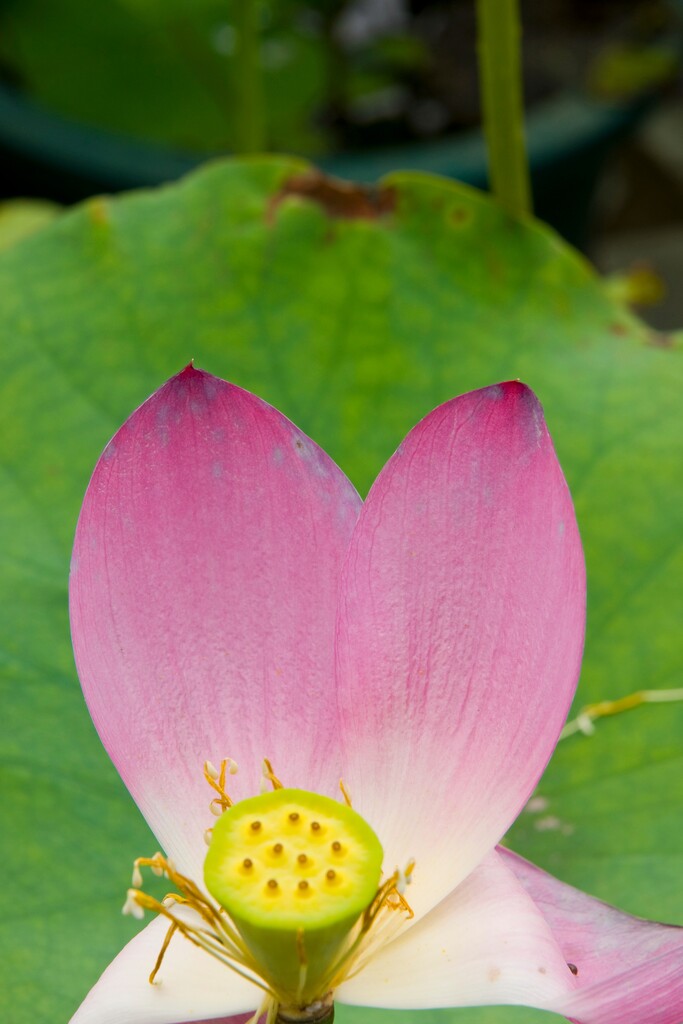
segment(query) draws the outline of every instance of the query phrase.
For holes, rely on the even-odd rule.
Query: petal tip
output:
[[[543,441],[550,440],[542,404],[535,393],[528,385],[517,379],[506,382],[498,386],[502,389],[503,397],[508,399],[514,406],[515,414],[521,422],[527,422],[529,429],[529,438],[535,445],[540,446]]]

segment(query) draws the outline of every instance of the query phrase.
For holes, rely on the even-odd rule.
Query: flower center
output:
[[[204,871],[206,888],[227,911],[264,976],[286,1001],[301,1002],[320,994],[324,980],[356,922],[372,902],[378,890],[383,853],[379,840],[364,819],[349,807],[324,796],[297,789],[280,788],[232,805],[218,820],[213,829]]]
[[[149,909],[169,919],[169,930],[149,980],[154,982],[170,940],[177,931],[262,989],[265,998],[250,1023],[266,1012],[268,1021],[321,1023],[331,1019],[333,991],[342,981],[356,973],[412,912],[402,893],[412,874],[413,862],[382,880],[382,847],[372,828],[351,806],[346,788],[340,783],[345,803],[307,791],[283,787],[268,760],[264,760],[264,778],[275,790],[234,803],[225,789],[226,773],[234,774],[237,765],[225,758],[218,771],[207,761],[204,775],[216,794],[211,806],[218,819],[205,837],[209,847],[204,866],[204,883],[218,907],[162,853],[136,860],[124,912],[140,917]],[[142,890],[141,866],[166,876],[177,889],[160,902]]]
[[[378,839],[368,824],[352,809],[332,799],[302,790],[281,788],[240,802],[224,813],[214,826],[205,865],[205,881],[208,889],[235,921],[241,920],[269,930],[289,930],[298,928],[304,919],[307,927],[327,927],[352,916],[356,919],[370,903],[378,888],[383,852]]]

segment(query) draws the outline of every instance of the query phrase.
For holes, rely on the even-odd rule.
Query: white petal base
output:
[[[416,924],[380,952],[356,977],[344,983],[337,992],[339,1003],[407,1009],[504,1004],[523,1004],[542,1008],[569,996],[576,983],[546,922],[507,866],[493,852],[460,886]],[[411,889],[405,894],[410,902]]]
[[[253,1013],[261,1002],[262,991],[179,935],[175,935],[168,948],[156,983],[152,986],[148,980],[168,927],[168,922],[160,918],[155,920],[129,942],[106,970],[72,1019],[71,1024],[184,1024],[188,1022],[213,1021],[244,1013]]]

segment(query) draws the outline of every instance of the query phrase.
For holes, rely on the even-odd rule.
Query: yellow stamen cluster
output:
[[[171,924],[149,980],[153,983],[171,939],[176,931],[264,990],[264,999],[252,1021],[265,1013],[270,1024],[280,1021],[322,1022],[331,1018],[333,991],[341,981],[358,973],[376,949],[390,939],[411,910],[403,894],[413,870],[412,862],[379,884],[382,850],[372,830],[352,808],[349,794],[341,783],[344,804],[305,791],[285,789],[266,759],[262,774],[274,791],[234,804],[226,790],[226,776],[236,771],[235,763],[226,758],[218,769],[208,762],[203,773],[216,795],[210,808],[221,817],[206,835],[209,848],[205,864],[205,884],[220,905],[216,906],[192,880],[179,873],[171,861],[159,854],[136,860],[124,912],[140,917],[146,909],[166,917]],[[141,890],[143,866],[168,878],[176,888],[160,902]],[[189,908],[195,915],[178,914],[174,907]]]

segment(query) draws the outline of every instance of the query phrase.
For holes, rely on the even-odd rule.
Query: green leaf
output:
[[[55,204],[47,201],[18,199],[5,201],[0,203],[0,250],[7,249],[23,238],[32,234],[51,221],[59,211],[59,207]]]
[[[1,400],[2,642],[3,732],[0,749],[4,821],[0,843],[7,901],[0,928],[0,1004],[14,1024],[56,1024],[66,1019],[136,925],[119,916],[133,857],[157,849],[95,736],[76,680],[68,636],[66,591],[69,551],[81,497],[100,450],[131,410],[189,359],[260,394],[280,408],[328,450],[363,490],[410,427],[435,404],[469,388],[519,375],[540,395],[575,501],[589,562],[589,629],[578,705],[640,689],[681,685],[683,380],[680,349],[645,328],[610,299],[586,263],[539,224],[512,222],[479,193],[415,173],[393,175],[374,205],[358,192],[285,182],[307,170],[300,162],[276,158],[215,164],[175,187],[114,199],[94,199],[0,255]],[[509,840],[512,846],[565,879],[638,914],[683,922],[683,891],[680,886],[683,704],[650,706],[598,723],[595,737],[563,740],[539,788],[547,808],[523,813]],[[543,1021],[549,1017],[526,1010],[425,1011],[423,1024]],[[341,1020],[359,1024],[366,1012],[340,1009]]]
[[[235,47],[235,6],[240,0],[111,0],[99,4],[94,18],[90,0],[4,0],[0,5],[0,62],[27,95],[58,115],[127,136],[201,154],[231,150],[235,145],[236,98],[232,60]],[[315,122],[316,97],[325,96],[330,57],[319,35],[301,26],[282,0],[262,4],[265,16],[261,53],[269,122],[269,145],[316,153],[325,148],[325,135]]]

